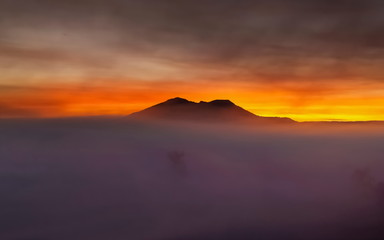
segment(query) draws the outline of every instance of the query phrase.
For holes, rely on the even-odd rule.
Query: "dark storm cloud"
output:
[[[356,76],[379,80],[382,76],[381,68],[384,51],[384,2],[379,0],[296,0],[292,1],[280,0],[219,0],[204,1],[196,0],[143,0],[139,1],[119,0],[108,1],[104,0],[53,1],[41,0],[17,2],[3,0],[0,4],[2,30],[18,27],[37,29],[41,26],[60,29],[70,35],[72,30],[88,32],[96,30],[107,32],[114,37],[106,39],[102,33],[97,40],[90,35],[89,41],[100,41],[103,47],[121,54],[142,53],[157,57],[194,64],[198,63],[247,70],[250,74],[273,78],[318,76],[324,77]],[[356,71],[354,66],[363,66]]]

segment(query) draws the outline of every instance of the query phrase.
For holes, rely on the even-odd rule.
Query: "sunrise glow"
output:
[[[334,12],[308,5],[262,4],[250,4],[250,13],[243,4],[221,3],[223,8],[219,15],[212,4],[204,10],[190,4],[161,8],[156,5],[139,3],[117,10],[113,4],[77,5],[72,9],[70,4],[51,4],[35,6],[29,3],[17,8],[7,1],[0,3],[0,9],[7,9],[2,16],[0,47],[0,118],[7,118],[111,115],[126,115],[177,96],[195,100],[228,99],[257,115],[287,117],[300,121],[351,121],[384,120],[384,94],[381,31],[377,27],[382,15],[375,12],[364,12],[364,17],[355,17],[353,12]],[[196,14],[173,15],[173,8],[178,9],[199,9]],[[357,23],[351,24],[343,19],[350,19]]]

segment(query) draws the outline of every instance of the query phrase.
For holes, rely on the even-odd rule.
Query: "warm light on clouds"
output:
[[[218,99],[228,99],[258,115],[289,117],[299,121],[316,120],[384,120],[384,104],[383,65],[384,47],[383,20],[384,4],[375,0],[328,1],[320,0],[259,0],[245,1],[225,0],[204,2],[183,0],[179,1],[131,0],[26,1],[22,4],[6,0],[0,2],[0,117],[47,117],[115,114],[127,114],[177,96],[196,101]]]
[[[230,99],[238,105],[258,115],[265,116],[272,116],[289,117],[298,121],[339,120],[347,121],[374,120],[384,119],[384,98],[380,97],[383,85],[379,83],[375,86],[363,87],[357,83],[353,89],[352,85],[343,86],[343,82],[328,87],[311,85],[306,87],[302,84],[296,87],[293,83],[283,86],[239,82],[223,81],[219,86],[209,81],[204,82],[194,81],[193,83],[168,81],[145,82],[141,81],[127,81],[124,85],[122,80],[117,81],[120,87],[116,88],[115,84],[107,85],[111,80],[104,81],[100,80],[99,86],[91,87],[87,85],[82,86],[74,85],[65,85],[53,87],[10,87],[3,89],[0,99],[0,109],[3,113],[2,117],[50,117],[96,115],[125,115],[145,108],[176,96],[184,97],[193,101],[220,99]]]

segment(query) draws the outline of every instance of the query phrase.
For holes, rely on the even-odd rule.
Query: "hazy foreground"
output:
[[[242,128],[158,125],[110,120],[73,119],[60,120],[0,121],[0,239],[5,240],[231,240],[269,240],[310,239],[358,240],[384,239],[384,213],[384,130],[367,126],[360,128],[349,127],[341,131],[339,126],[323,128],[309,126],[267,130]]]

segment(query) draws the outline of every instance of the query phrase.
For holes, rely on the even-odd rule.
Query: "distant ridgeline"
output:
[[[129,119],[142,120],[156,120],[177,121],[200,122],[206,122],[213,123],[211,122],[222,123],[234,122],[253,123],[294,123],[295,121],[289,118],[269,117],[262,117],[254,114],[236,105],[229,100],[215,100],[208,102],[201,101],[197,103],[182,98],[176,97],[150,107],[141,111],[133,113],[128,116]]]

